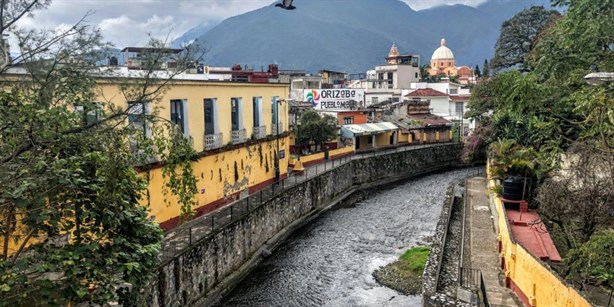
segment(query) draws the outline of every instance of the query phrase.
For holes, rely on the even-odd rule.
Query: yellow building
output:
[[[287,83],[259,83],[235,82],[220,80],[204,80],[201,75],[185,74],[177,77],[162,93],[155,103],[136,109],[140,112],[148,113],[155,108],[159,116],[172,122],[182,131],[185,137],[190,139],[199,158],[192,166],[198,181],[198,195],[195,196],[197,205],[194,209],[197,216],[210,211],[259,189],[287,175],[289,145],[287,96],[290,90]],[[171,199],[171,203],[167,206],[163,192],[164,180],[162,176],[162,169],[158,167],[143,173],[149,177],[148,199],[144,200],[144,204],[148,203],[157,222],[166,230],[176,226],[180,221],[180,205]],[[124,77],[99,79],[100,98],[120,107],[127,107],[129,103],[123,94],[120,85],[126,82]],[[275,170],[276,158],[279,157],[279,169]]]

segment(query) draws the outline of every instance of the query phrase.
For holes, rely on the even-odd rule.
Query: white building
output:
[[[379,103],[385,101],[398,102],[403,100],[404,90],[409,89],[411,84],[420,81],[420,59],[419,55],[400,55],[394,43],[390,50],[388,57],[386,56],[387,64],[378,66],[373,70],[368,70],[365,79],[355,80],[350,83],[350,88],[365,89],[365,102],[367,106]]]
[[[410,87],[410,92],[403,96],[408,99],[425,99],[431,101],[430,105],[431,111],[434,115],[440,116],[454,123],[462,124],[464,135],[469,134],[475,127],[475,122],[463,118],[464,113],[468,111],[468,102],[471,94],[469,88],[464,88],[459,84],[446,82],[438,83],[428,83],[422,82],[420,83],[412,83]]]

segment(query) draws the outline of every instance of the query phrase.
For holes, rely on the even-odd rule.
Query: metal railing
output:
[[[346,155],[338,158],[333,159],[319,165],[315,165],[298,174],[294,173],[260,190],[254,192],[244,198],[238,199],[206,215],[184,224],[170,231],[165,234],[165,239],[162,245],[162,261],[170,259],[184,250],[199,240],[232,223],[258,208],[263,204],[285,190],[305,181],[322,174],[349,162],[354,158],[353,155]]]
[[[237,130],[232,130],[231,134],[232,138],[232,143],[235,144],[240,144],[246,142],[246,129],[239,129]]]
[[[221,133],[216,133],[214,134],[205,134],[204,137],[205,150],[210,150],[220,148],[223,146],[223,134]]]
[[[380,155],[385,155],[397,152],[408,151],[419,148],[440,146],[445,144],[432,144],[428,145],[414,145],[382,149],[377,151],[360,154],[349,154],[329,159],[322,163],[307,167],[301,173],[292,173],[287,177],[273,183],[260,190],[253,192],[245,197],[237,196],[235,200],[222,207],[168,231],[162,244],[161,256],[163,261],[171,259],[198,241],[212,234],[230,224],[240,219],[245,215],[257,209],[263,204],[285,190],[350,162],[356,159],[362,159]]]
[[[476,292],[478,297],[478,306],[490,307],[488,296],[486,290],[485,284],[481,270],[472,268],[465,267],[461,267],[459,273],[459,285],[464,288],[469,289]]]

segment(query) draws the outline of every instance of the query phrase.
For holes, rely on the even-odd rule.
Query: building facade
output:
[[[232,81],[214,74],[209,78],[207,74],[193,74],[186,73],[175,76],[170,84],[163,89],[156,102],[146,103],[143,108],[138,108],[139,112],[148,112],[155,109],[158,116],[173,123],[182,132],[183,136],[191,141],[198,158],[191,164],[198,181],[197,186],[199,193],[194,197],[197,205],[193,208],[196,216],[203,214],[248,195],[275,181],[287,176],[289,148],[288,115],[288,105],[286,99],[289,93],[289,85],[285,83]],[[180,205],[173,198],[163,193],[166,181],[162,175],[162,169],[154,163],[151,167],[142,172],[149,180],[148,195],[143,200],[143,204],[149,206],[156,221],[166,230],[176,227],[181,221]],[[132,102],[126,100],[121,87],[131,78],[120,74],[113,77],[103,77],[98,80],[99,99],[109,102],[121,108],[127,108]]]
[[[430,76],[440,76],[447,77],[458,76],[458,82],[462,84],[475,83],[475,76],[472,69],[466,66],[456,66],[456,64],[453,52],[447,47],[446,40],[442,38],[440,43],[440,47],[435,50],[431,58],[430,67],[428,72]]]

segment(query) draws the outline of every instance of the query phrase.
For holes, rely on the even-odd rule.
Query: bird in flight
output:
[[[280,7],[287,10],[294,10],[296,7],[292,5],[293,1],[294,0],[283,0],[282,3],[278,3],[274,6],[279,7]]]

